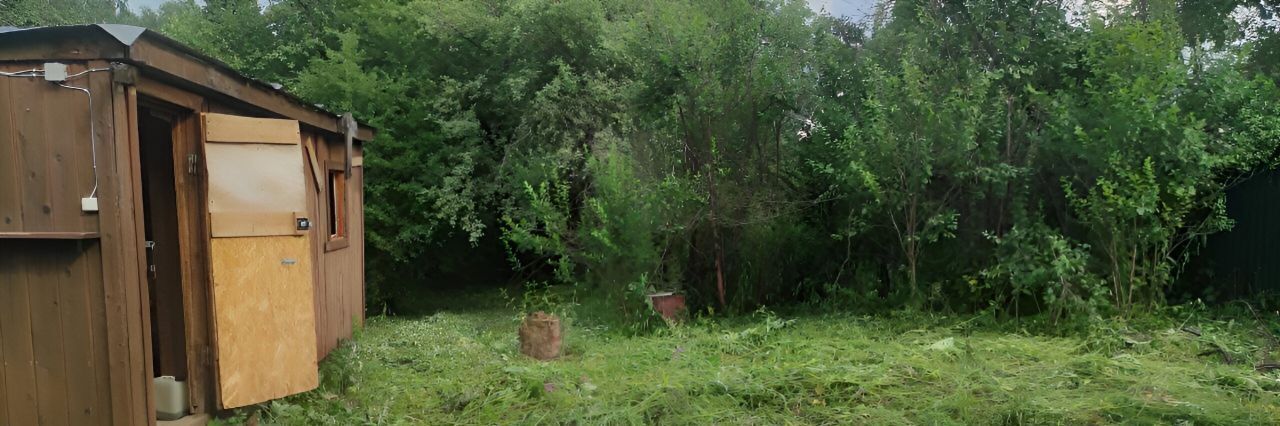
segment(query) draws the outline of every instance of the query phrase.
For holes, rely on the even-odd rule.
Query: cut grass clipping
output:
[[[539,362],[518,354],[515,331],[519,318],[509,310],[496,307],[442,312],[419,318],[371,318],[358,338],[335,351],[323,366],[321,389],[271,404],[252,416],[267,424],[1023,424],[1280,424],[1280,373],[1255,371],[1255,364],[1276,356],[1262,331],[1275,332],[1275,323],[1259,324],[1256,319],[1215,320],[1210,313],[1168,311],[1141,321],[1107,321],[1074,337],[1050,337],[1021,332],[1014,321],[978,326],[973,319],[911,314],[883,317],[814,315],[785,318],[766,312],[733,320],[703,321],[635,337],[582,323],[566,325],[566,356],[553,362]]]

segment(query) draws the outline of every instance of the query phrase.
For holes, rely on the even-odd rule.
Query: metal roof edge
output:
[[[79,31],[99,31],[119,43],[126,50],[123,58],[103,58],[108,59],[131,61],[132,54],[129,52],[140,39],[147,37],[173,50],[216,68],[220,68],[249,85],[261,90],[278,94],[299,107],[330,116],[336,120],[340,118],[340,114],[306,101],[282,88],[246,75],[228,64],[153,30],[137,26],[117,24],[83,24],[77,25],[52,26],[23,28],[8,26],[0,26],[0,37],[14,36],[21,33],[36,34],[48,32]],[[364,122],[358,122],[359,126],[376,133],[379,129]]]
[[[101,29],[126,46],[132,46],[136,40],[149,30],[143,27],[127,25],[115,24],[96,24],[97,27]]]

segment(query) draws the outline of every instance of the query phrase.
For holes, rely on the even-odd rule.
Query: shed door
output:
[[[306,217],[305,176],[298,121],[263,119],[204,113],[203,122],[208,184],[208,208],[210,214],[214,328],[220,401],[223,408],[241,407],[314,389],[318,383],[313,283],[309,229],[311,223]]]

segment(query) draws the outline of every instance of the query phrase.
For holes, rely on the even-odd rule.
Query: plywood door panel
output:
[[[210,179],[209,186],[209,213],[256,213],[273,212],[290,213],[304,211],[305,201],[303,168],[301,151],[299,145],[209,143],[205,146]],[[287,223],[292,223],[291,217]]]
[[[265,144],[276,144],[295,145],[300,143],[300,133],[299,126],[282,126],[277,122],[293,120],[269,120],[221,114],[207,113],[205,117],[206,129],[206,140],[210,142],[219,142]]]
[[[298,212],[219,212],[210,214],[210,224],[212,236],[219,237],[268,236],[297,234],[295,219],[312,217],[308,213],[300,211]]]
[[[306,171],[297,121],[261,119],[204,114],[208,209],[212,223],[210,245],[213,308],[219,399],[223,408],[234,408],[310,390],[318,384],[313,262],[309,232],[297,232],[295,218],[307,215]]]
[[[315,327],[310,274],[309,237],[305,236],[214,238],[212,244],[216,328],[218,332],[218,354],[222,404],[226,408],[238,407],[314,389],[318,383],[314,334]]]

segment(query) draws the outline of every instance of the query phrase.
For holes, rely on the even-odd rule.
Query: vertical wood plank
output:
[[[5,359],[5,354],[3,350],[5,339],[4,327],[0,326],[0,424],[9,424],[13,422],[9,417],[8,381],[6,376]],[[7,266],[5,261],[0,260],[0,297],[7,297],[6,290],[6,284],[16,280],[11,270]],[[4,252],[11,249],[6,246],[4,242],[0,242],[0,252]],[[0,303],[0,309],[6,308],[3,303]],[[0,321],[4,321],[1,317]]]
[[[8,79],[11,83],[11,94],[15,107],[15,129],[23,162],[21,168],[23,174],[19,181],[22,188],[22,213],[25,231],[56,231],[53,228],[51,196],[54,192],[49,183],[48,159],[50,155],[50,148],[46,138],[44,120],[47,115],[46,110],[45,82],[26,79]]]
[[[63,267],[59,272],[58,291],[61,301],[61,320],[64,327],[63,345],[66,355],[66,399],[68,406],[68,417],[71,424],[92,424],[99,418],[101,410],[98,406],[96,387],[95,351],[93,345],[93,329],[90,293],[93,281],[87,274],[88,259],[85,255],[94,241],[59,241],[58,265]]]
[[[132,228],[132,249],[124,253],[133,261],[125,264],[134,267],[130,270],[134,285],[127,286],[128,298],[132,306],[129,310],[132,337],[141,339],[141,344],[131,344],[131,356],[141,364],[134,374],[136,390],[133,394],[133,403],[140,411],[139,418],[145,418],[148,425],[155,422],[152,373],[153,363],[149,305],[149,293],[144,291],[146,272],[146,260],[142,252],[145,239],[144,228],[145,219],[142,198],[138,107],[136,86],[126,86],[125,91],[128,138],[121,155],[125,161],[121,176],[130,199],[128,212],[132,212],[132,220],[125,225]]]
[[[51,123],[55,126],[65,127],[70,135],[64,147],[68,152],[69,159],[65,161],[69,170],[64,181],[66,186],[60,199],[63,210],[54,210],[68,229],[82,229],[95,232],[97,228],[97,214],[82,212],[80,208],[79,199],[91,195],[93,188],[94,163],[92,145],[93,136],[91,123],[93,116],[90,103],[90,98],[77,91],[61,89],[65,92],[69,92],[74,102],[68,110],[70,115],[58,120],[56,114],[49,114],[56,119]],[[92,92],[94,104],[103,102],[110,93],[106,91],[94,91],[89,80],[78,80],[78,86],[84,86]]]
[[[40,81],[41,85],[39,90],[43,93],[44,105],[38,112],[43,139],[33,142],[44,145],[48,152],[43,156],[46,186],[50,191],[46,203],[40,209],[47,211],[50,230],[70,230],[83,229],[79,199],[88,196],[91,189],[77,185],[81,171],[77,162],[77,150],[87,144],[87,140],[78,139],[80,135],[87,136],[88,131],[78,134],[78,128],[88,125],[88,107],[89,97],[82,92],[57,86]],[[77,66],[72,66],[69,72],[77,72]]]
[[[88,295],[90,321],[93,326],[90,336],[90,346],[93,352],[93,357],[95,400],[94,417],[100,423],[112,418],[113,412],[111,399],[112,391],[110,379],[110,365],[105,292],[104,293],[101,243],[92,241],[82,255],[84,267],[82,271]]]
[[[219,334],[221,331],[216,320],[216,312],[217,296],[214,290],[214,275],[212,266],[207,265],[204,269],[206,274],[205,279],[208,301],[206,308],[209,330],[210,345],[208,349],[208,355],[210,359],[211,379],[210,387],[211,397],[215,404],[210,410],[226,408],[222,406],[223,395],[218,374],[222,367],[222,362],[218,355],[220,344]],[[202,176],[198,180],[200,204],[198,206],[203,226],[201,232],[204,238],[201,243],[206,255],[202,260],[212,263],[213,251],[208,220],[208,210],[207,206],[209,186],[205,164],[201,164],[199,169]],[[197,150],[203,163],[207,163],[206,142],[204,136],[207,125],[202,114],[198,119],[198,127],[196,135],[198,140]],[[211,112],[216,105],[206,100],[202,112]]]
[[[134,404],[138,378],[147,374],[132,357],[138,337],[132,333],[130,309],[131,303],[127,288],[140,286],[136,273],[129,272],[134,267],[127,253],[138,250],[133,225],[133,205],[128,184],[129,167],[127,149],[115,149],[119,145],[128,146],[129,130],[128,94],[124,86],[111,84],[107,77],[94,72],[90,77],[91,81],[100,80],[95,87],[107,87],[111,96],[108,110],[95,112],[95,116],[109,121],[98,129],[110,129],[99,138],[100,216],[101,224],[100,235],[105,294],[111,391],[112,423],[118,426],[133,425],[145,421],[146,415]]]
[[[14,97],[11,88],[11,78],[0,78],[0,231],[24,231],[21,208],[22,204],[22,181],[19,173],[21,169],[22,159],[16,132],[15,111],[13,107]]]
[[[210,349],[208,313],[208,284],[206,280],[207,238],[204,232],[201,210],[203,199],[200,195],[199,181],[196,175],[189,173],[187,156],[199,153],[198,114],[192,111],[178,120],[173,133],[174,184],[179,222],[179,243],[186,253],[181,260],[183,288],[182,297],[186,328],[187,378],[192,413],[203,413],[209,411],[211,403],[209,387],[211,383],[210,366],[206,361],[205,352]]]
[[[311,177],[311,181],[318,185],[315,191],[307,191],[307,202],[309,214],[315,223],[312,233],[310,254],[314,260],[312,264],[312,274],[314,278],[314,293],[313,302],[315,313],[317,356],[323,358],[326,353],[326,318],[324,314],[325,295],[324,276],[322,267],[324,242],[321,229],[327,229],[327,223],[323,215],[320,201],[324,193],[323,178],[317,174],[320,168],[310,167],[303,172]],[[318,141],[313,132],[304,133],[304,144],[308,150],[306,154],[309,162],[318,163],[315,158]]]
[[[2,404],[8,406],[7,425],[38,424],[35,371],[32,344],[27,272],[27,258],[22,254],[27,251],[26,242],[14,241],[0,241],[0,249],[8,253],[20,253],[15,256],[0,256],[0,335],[5,337],[0,342],[0,365],[5,371],[5,378],[8,391]]]
[[[357,259],[352,263],[356,269],[352,278],[358,282],[353,283],[353,291],[357,292],[356,305],[356,324],[362,328],[364,324],[365,306],[365,270],[364,266],[365,252],[364,199],[364,185],[363,166],[353,168],[353,181],[355,198],[352,215],[354,225],[353,232],[353,241],[354,253]],[[362,149],[358,148],[358,153],[362,154]]]
[[[153,360],[160,375],[174,376],[181,380],[187,380],[187,361],[183,312],[182,259],[186,249],[180,244],[173,151],[173,124],[150,116],[140,111],[140,147],[142,155],[141,173],[145,174],[144,195],[144,213],[151,214],[146,220],[151,234],[149,238],[156,243],[156,248],[150,252],[155,271],[154,278],[149,278],[153,287],[147,295],[157,300],[150,311],[154,326],[158,358]]]
[[[65,367],[66,353],[62,345],[63,325],[59,316],[60,306],[58,291],[60,275],[57,254],[49,241],[32,242],[28,252],[28,295],[30,301],[33,349],[39,419],[41,425],[64,425],[69,423],[65,389],[67,378]]]

